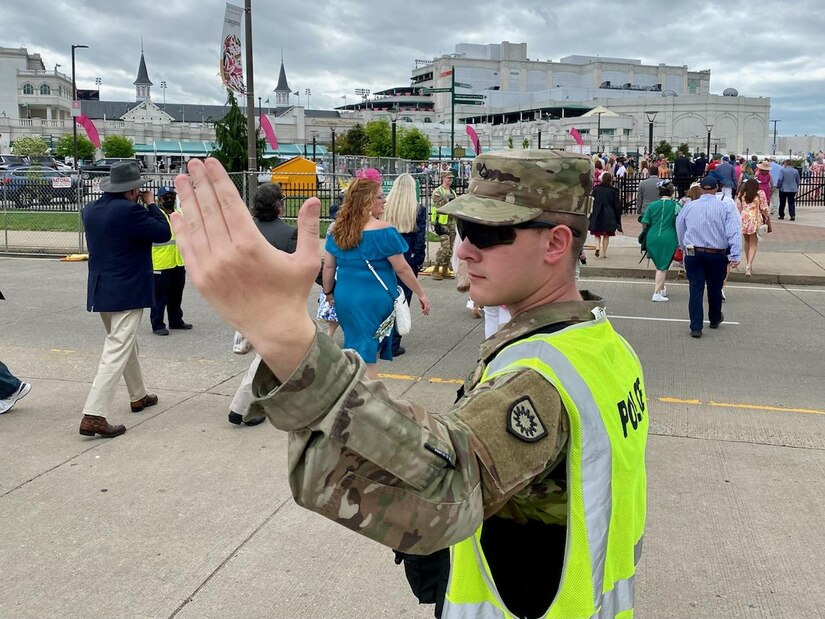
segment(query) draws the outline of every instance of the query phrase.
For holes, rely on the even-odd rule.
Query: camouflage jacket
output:
[[[445,415],[431,414],[416,405],[391,397],[383,383],[366,379],[364,361],[353,351],[339,349],[332,339],[319,333],[301,364],[285,383],[281,384],[262,362],[252,384],[256,400],[250,415],[266,414],[273,425],[289,433],[289,482],[297,503],[391,548],[414,554],[428,554],[471,536],[484,519],[494,514],[517,519],[537,518],[547,522],[566,522],[566,489],[563,481],[553,480],[553,470],[563,458],[568,434],[568,421],[556,389],[533,369],[522,369],[479,384],[486,362],[501,348],[551,324],[588,321],[601,301],[584,291],[584,301],[551,304],[520,314],[482,345],[479,365],[465,383],[465,394]],[[528,397],[548,434],[536,442],[521,441],[506,429],[509,406]]]

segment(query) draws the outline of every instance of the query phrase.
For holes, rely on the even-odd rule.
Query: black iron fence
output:
[[[81,215],[82,206],[101,196],[100,181],[107,175],[94,173],[78,179],[65,176],[58,178],[40,178],[36,176],[23,180],[8,180],[0,183],[0,252],[54,255],[86,252]],[[353,157],[336,163],[336,173],[319,170],[319,174],[236,173],[230,175],[242,196],[246,196],[251,183],[260,184],[274,179],[280,181],[286,200],[286,219],[295,219],[302,202],[315,195],[322,201],[321,218],[328,222],[331,207],[341,199],[341,192],[353,178],[354,166],[377,166],[383,173],[384,191],[388,194],[395,178],[403,172],[410,172],[417,181],[420,202],[429,208],[432,192],[440,183],[440,170],[446,165],[458,173],[452,186],[458,195],[465,192],[468,185],[461,162],[443,162],[424,171],[425,163],[374,160]],[[798,207],[825,207],[825,175],[813,175],[809,173],[802,177],[795,201]],[[614,179],[625,213],[636,213],[636,196],[642,176],[636,173]],[[175,174],[169,173],[145,173],[149,180],[148,187],[156,191],[160,186],[172,186]],[[692,178],[685,181],[686,186],[698,179]]]
[[[808,174],[801,178],[799,188],[796,197],[796,206],[820,207],[825,206],[825,176],[815,176]],[[635,173],[616,178],[613,184],[618,189],[624,213],[636,213],[636,200],[639,184],[645,178],[639,173]],[[699,181],[702,177],[691,177],[687,179],[671,179],[677,187],[681,185],[687,188],[691,183]]]

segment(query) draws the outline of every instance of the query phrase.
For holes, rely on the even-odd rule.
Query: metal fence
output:
[[[72,180],[69,186],[58,186],[67,183],[68,176],[62,176],[60,181],[45,179],[27,179],[25,188],[13,184],[0,182],[0,252],[10,254],[61,255],[87,252],[81,214],[83,206],[99,198],[102,193],[98,183],[108,175],[104,173],[88,173]],[[384,190],[388,193],[395,178],[403,172],[411,171],[418,182],[421,203],[429,207],[432,191],[440,182],[437,166],[429,173],[414,172],[418,166],[414,162],[392,159],[371,159],[362,157],[336,158],[336,173],[326,172],[318,174],[289,174],[287,180],[281,183],[285,197],[285,219],[295,220],[301,205],[308,197],[317,196],[322,202],[321,220],[329,222],[329,209],[339,198],[340,192],[352,179],[355,170],[364,167],[375,167],[383,172]],[[271,180],[271,173],[253,173],[244,172],[230,174],[241,196],[246,198],[251,183],[260,184]],[[160,186],[173,186],[175,173],[144,173],[150,180],[147,186],[156,191]],[[460,194],[466,189],[466,179],[457,176],[454,183],[455,190]]]
[[[796,206],[803,206],[817,207],[825,206],[825,176],[815,176],[810,174],[802,175],[796,198]],[[616,178],[613,184],[618,190],[624,213],[636,213],[636,197],[640,181],[645,180],[640,173],[635,173]],[[678,181],[688,188],[691,182],[699,181],[702,177],[690,177],[692,178]]]

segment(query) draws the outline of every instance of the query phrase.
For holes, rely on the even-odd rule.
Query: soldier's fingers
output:
[[[205,169],[221,209],[224,221],[230,235],[247,233],[256,230],[250,213],[239,193],[236,185],[228,175],[220,162],[214,158],[208,158],[204,163]]]
[[[209,254],[209,243],[203,226],[203,222],[197,197],[194,193],[190,177],[181,173],[175,179],[174,183],[176,191],[179,197],[184,218],[173,218],[173,226],[178,244],[187,248],[185,258],[188,264],[194,261],[203,261]]]
[[[306,200],[300,208],[297,222],[298,232],[298,237],[295,255],[300,262],[307,265],[308,271],[311,264],[315,274],[320,266],[319,229],[320,201],[316,196]]]
[[[190,160],[189,165],[189,172],[193,191],[199,205],[203,228],[205,232],[211,252],[222,251],[231,242],[223,211],[217,196],[211,179],[203,162],[199,160]]]

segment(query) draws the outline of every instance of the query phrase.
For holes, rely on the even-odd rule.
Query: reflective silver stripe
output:
[[[490,375],[524,359],[537,358],[552,368],[578,409],[581,422],[582,468],[581,472],[586,531],[590,554],[595,607],[599,607],[604,581],[604,573],[609,525],[612,511],[612,454],[610,441],[599,410],[592,393],[582,378],[564,354],[544,340],[524,340],[505,349],[491,362],[487,369]],[[571,327],[580,329],[582,325],[593,326],[593,321]],[[566,574],[563,574],[559,590],[563,587]]]
[[[449,602],[449,600],[445,600],[442,615],[442,619],[502,619],[509,616],[502,613],[502,611],[489,602],[485,602],[477,604],[462,604],[454,605]]]
[[[591,617],[591,619],[612,619],[618,614],[632,609],[633,607],[635,580],[635,576],[615,582],[612,590],[607,592],[602,596],[600,610]]]
[[[639,540],[634,547],[634,565],[637,567],[642,554],[644,537],[643,535]]]
[[[170,239],[172,240],[162,243],[153,243],[153,247],[160,247],[172,245],[176,245],[176,239]]]

